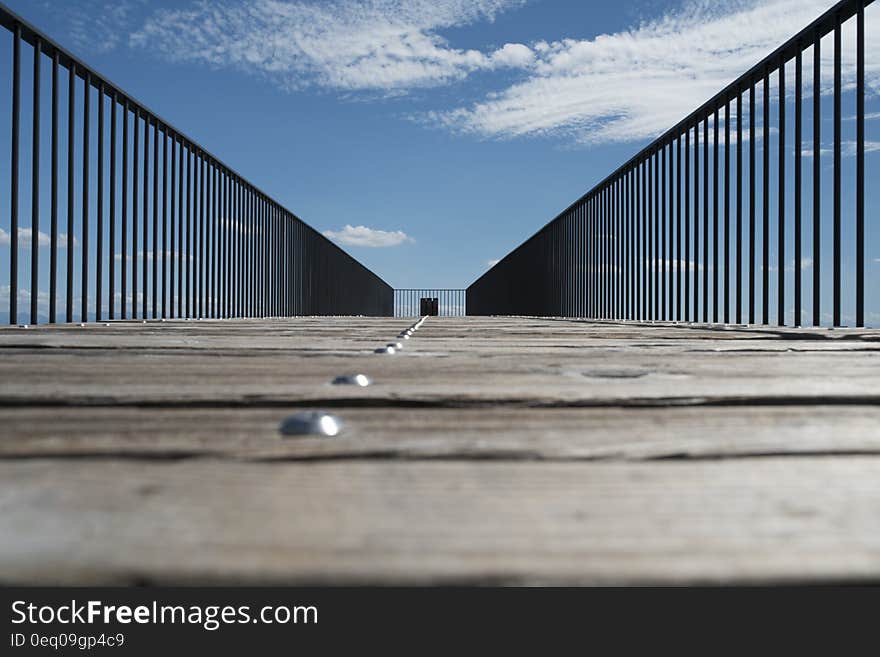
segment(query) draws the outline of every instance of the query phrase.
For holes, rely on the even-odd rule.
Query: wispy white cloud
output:
[[[388,231],[373,229],[362,225],[356,226],[346,225],[340,231],[326,230],[322,232],[324,236],[341,244],[348,246],[375,247],[391,247],[406,243],[416,241],[402,230]]]
[[[855,157],[857,153],[857,142],[853,140],[846,140],[841,143],[841,155],[844,157]],[[867,140],[864,143],[865,153],[877,152],[880,151],[880,142]],[[802,156],[809,158],[814,157],[814,150],[810,147],[805,146],[802,150]],[[820,148],[820,157],[828,156],[833,154],[833,148],[829,146]]]
[[[145,255],[143,251],[137,251],[137,260],[142,261],[145,256],[148,261],[152,261],[153,257],[153,251],[147,251]],[[164,254],[167,261],[173,261],[178,260],[178,253],[168,250]],[[185,255],[180,259],[187,261],[195,259],[192,255]],[[113,258],[117,261],[121,261],[123,256],[119,253],[116,253]],[[132,256],[130,253],[126,253],[125,258],[127,262],[132,262]],[[162,261],[162,254],[161,251],[158,255],[158,259]]]
[[[125,38],[126,32],[123,28],[131,24],[139,10],[147,4],[148,0],[85,0],[85,3],[71,3],[53,4],[52,10],[68,13],[72,41],[77,48],[103,53],[113,50]]]
[[[724,3],[707,0],[693,0],[676,10],[633,29],[588,39],[567,39],[531,44],[535,57],[527,78],[472,104],[450,110],[430,112],[422,118],[454,130],[492,138],[551,135],[586,144],[652,138],[671,126],[832,5],[830,0],[733,0]],[[870,85],[876,86],[880,75],[880,58],[871,53],[866,73]],[[879,22],[876,11],[868,19],[873,23]]]
[[[18,249],[30,248],[32,236],[32,229],[28,228],[18,227]],[[49,235],[39,230],[38,235],[38,244],[40,248],[48,248],[51,244],[51,239]],[[0,245],[11,245],[11,233],[0,227]],[[67,234],[61,233],[58,236],[58,245],[59,249],[65,249],[67,246]],[[79,240],[74,236],[74,246],[79,247]]]
[[[462,78],[476,70],[527,65],[533,56],[529,48],[521,44],[507,44],[493,51],[454,48],[437,31],[492,19],[501,11],[523,4],[523,0],[332,0],[320,3],[273,0],[250,0],[242,2],[200,0],[183,9],[158,9],[130,39],[132,45],[161,53],[175,60],[199,62],[214,66],[229,66],[271,77],[290,89],[314,84],[340,90],[402,91],[414,87],[431,86]]]

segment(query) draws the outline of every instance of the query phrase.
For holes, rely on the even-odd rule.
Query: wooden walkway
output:
[[[506,584],[880,582],[880,332],[626,324],[526,318],[429,318],[400,354],[373,354],[411,322],[405,319],[299,318],[262,321],[179,321],[0,329],[0,583]],[[312,408],[329,409],[347,423],[344,432],[333,438],[282,438],[277,427],[289,413]],[[364,372],[376,382],[368,388],[329,385],[335,375]]]

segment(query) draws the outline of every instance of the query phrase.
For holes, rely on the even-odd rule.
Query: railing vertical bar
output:
[[[684,193],[684,252],[683,256],[684,276],[684,322],[690,322],[690,224],[691,220],[690,203],[690,155],[691,151],[690,138],[690,133],[691,129],[688,125],[685,132]]]
[[[203,317],[209,319],[213,317],[214,281],[213,272],[214,256],[213,223],[214,202],[213,195],[213,173],[214,169],[213,162],[207,154],[205,154],[204,168],[205,178],[205,232],[204,241],[205,279]]]
[[[81,271],[81,322],[88,322],[88,275],[89,253],[89,182],[90,102],[91,76],[90,72],[86,70],[84,82],[83,123],[82,148],[82,166],[83,170],[82,183],[82,240]]]
[[[619,319],[628,319],[627,308],[627,295],[629,291],[629,282],[627,276],[627,251],[626,247],[627,231],[627,223],[626,206],[627,202],[626,177],[621,177],[617,186],[617,224],[618,228],[617,251],[618,274],[620,279],[620,286],[617,312]]]
[[[651,275],[650,251],[652,236],[652,186],[653,166],[650,153],[646,153],[644,161],[642,194],[643,198],[643,215],[640,262],[643,269],[642,286],[642,321],[648,321],[652,320],[651,311],[652,306],[651,299],[652,280]]]
[[[865,274],[865,202],[864,198],[865,146],[865,112],[864,107],[865,85],[865,23],[864,14],[865,0],[859,0],[857,12],[856,41],[856,157],[856,318],[856,327],[865,326],[864,312]]]
[[[67,154],[67,235],[66,272],[66,321],[70,324],[73,320],[73,295],[75,228],[74,224],[75,154],[75,85],[76,81],[75,64],[70,63],[69,67],[68,90],[68,126],[67,135],[68,139]],[[16,152],[17,137],[13,147]],[[16,232],[13,228],[13,237]]]
[[[142,319],[148,319],[149,287],[149,241],[150,237],[149,228],[149,182],[150,142],[149,138],[150,130],[150,117],[145,112],[144,116],[143,171],[143,206],[142,223],[143,239],[141,263],[142,267],[142,282],[141,311]]]
[[[668,318],[667,297],[667,203],[667,154],[668,144],[662,144],[659,153],[661,173],[660,178],[660,210],[661,216],[659,229],[660,241],[658,258],[660,262],[660,319],[665,322]]]
[[[57,50],[53,53],[52,64],[51,149],[51,164],[50,233],[50,277],[49,300],[49,323],[56,323],[57,289],[58,239],[58,160],[59,138],[58,106],[59,94],[58,88],[59,84],[59,55]]]
[[[724,206],[723,229],[724,234],[723,297],[723,320],[725,324],[730,324],[730,201],[730,117],[730,103],[728,99],[725,106],[724,185]]]
[[[802,326],[802,262],[802,120],[802,52],[799,48],[795,58],[795,80],[794,151],[794,310],[793,326]]]
[[[676,244],[676,320],[681,322],[682,318],[682,211],[682,148],[681,135],[677,136],[676,189],[676,219],[677,223]]]
[[[184,164],[185,148],[182,139],[177,142],[176,148],[177,152],[177,259],[177,317],[182,319],[185,315],[184,310],[184,278],[185,274],[184,263],[184,204],[185,200],[184,193],[184,185],[185,175]]]
[[[200,199],[200,154],[193,146],[190,151],[190,156],[192,160],[192,177],[189,182],[191,187],[192,221],[191,229],[192,233],[191,253],[192,263],[191,269],[192,283],[192,307],[190,311],[192,319],[201,317],[200,310],[200,279],[199,275],[201,266],[200,249],[200,236],[201,238],[199,214],[201,208]]]
[[[660,172],[662,156],[662,150],[658,149],[652,154],[653,162],[654,208],[654,225],[652,243],[652,251],[653,299],[653,320],[659,320],[661,316],[660,307],[660,290],[662,286],[660,275],[660,253],[659,249],[661,232],[660,218],[661,214],[660,195]]]
[[[769,90],[770,84],[769,71],[766,71],[763,78],[763,138],[762,151],[763,159],[762,178],[763,221],[762,232],[762,323],[766,325],[769,321],[769,218],[770,196],[769,192],[770,146],[770,95]]]
[[[749,324],[755,324],[756,292],[756,143],[756,108],[755,85],[753,81],[749,88],[749,208],[749,307],[748,318]]]
[[[668,316],[668,311],[666,305],[666,262],[667,258],[666,249],[666,223],[667,219],[666,206],[666,152],[669,144],[661,144],[659,153],[660,173],[660,223],[659,227],[660,245],[658,259],[660,262],[660,272],[659,287],[660,297],[660,315],[658,319],[665,322]]]
[[[168,318],[168,296],[170,292],[169,288],[168,273],[168,233],[169,229],[168,220],[168,140],[169,137],[167,127],[165,127],[162,137],[163,162],[162,167],[162,247],[161,256],[162,288],[161,315],[163,319]]]
[[[117,209],[116,205],[117,191],[117,99],[114,91],[107,96],[110,103],[110,149],[109,172],[109,241],[108,276],[109,289],[108,298],[108,319],[115,319],[116,269],[116,237]]]
[[[41,41],[38,37],[34,43],[33,50],[34,56],[32,76],[33,80],[32,135],[32,158],[31,245],[30,320],[33,325],[38,323],[39,260],[40,210],[40,188],[39,184],[40,172],[40,68],[41,60]]]
[[[632,175],[632,237],[633,309],[632,320],[642,320],[642,298],[643,294],[642,281],[642,271],[641,267],[642,261],[640,245],[643,239],[643,228],[642,219],[644,211],[642,200],[643,196],[642,190],[643,172],[643,161],[639,161],[634,165]]]
[[[170,142],[170,163],[171,169],[169,181],[170,189],[170,222],[169,226],[170,234],[169,267],[168,293],[169,299],[169,317],[173,319],[180,314],[175,312],[178,307],[176,301],[179,297],[177,290],[179,284],[176,274],[176,270],[179,265],[179,257],[178,253],[179,247],[177,237],[179,229],[176,209],[177,205],[177,182],[179,174],[177,168],[177,138],[175,134],[169,131],[167,137]]]
[[[220,219],[219,207],[220,195],[218,186],[220,182],[220,172],[215,161],[214,172],[211,182],[211,255],[213,259],[211,270],[211,317],[217,319],[220,315],[220,277],[219,273],[220,261],[220,237],[217,225]]]
[[[841,67],[842,63],[841,48],[841,23],[840,16],[836,15],[834,26],[834,77],[833,100],[833,125],[834,135],[833,158],[833,308],[833,326],[841,326],[841,176],[841,124],[842,116],[841,109],[842,81]]]
[[[719,184],[720,178],[719,174],[720,126],[720,114],[719,107],[715,107],[713,117],[713,232],[712,256],[713,268],[713,323],[719,323],[719,252],[720,236],[719,232],[720,222],[719,212],[720,204]]]
[[[247,287],[246,280],[246,261],[248,238],[249,234],[248,229],[247,217],[245,213],[245,201],[244,190],[241,181],[238,177],[235,182],[238,211],[239,236],[238,261],[238,317],[246,317],[246,301]]]
[[[226,205],[227,178],[226,170],[218,161],[215,165],[214,183],[215,187],[214,197],[215,207],[214,218],[216,247],[215,264],[216,285],[215,294],[215,308],[214,317],[221,319],[228,317],[227,289],[227,282],[225,276],[226,268],[228,264],[228,213]]]
[[[675,173],[674,169],[675,141],[670,141],[667,154],[668,164],[668,197],[669,202],[668,221],[668,239],[666,260],[668,260],[668,310],[667,319],[671,321],[677,319],[674,312],[675,308],[674,282],[677,269],[675,257],[675,228],[674,207],[676,195],[675,190]]]
[[[96,264],[96,321],[102,321],[103,275],[104,229],[104,110],[105,103],[104,84],[100,83],[97,90],[98,107],[97,134],[97,182],[96,195],[97,209]]]
[[[702,304],[703,315],[702,320],[705,324],[709,322],[709,218],[710,214],[709,171],[710,142],[709,137],[709,114],[704,117],[703,124],[703,228],[702,234],[703,238],[702,253],[703,257],[702,286],[703,297]]]
[[[158,287],[159,257],[158,249],[159,241],[158,237],[159,211],[158,185],[159,181],[158,169],[159,155],[159,137],[160,127],[157,120],[153,127],[152,172],[152,240],[153,253],[152,262],[152,316],[155,320],[158,315]]]
[[[198,166],[199,184],[199,226],[198,233],[199,237],[198,274],[198,311],[197,315],[200,319],[206,317],[206,192],[206,180],[207,166],[205,153],[201,150],[198,154],[199,160]]]
[[[233,179],[230,171],[224,171],[224,201],[225,245],[226,259],[224,267],[225,302],[225,317],[230,318],[234,317],[234,277],[235,257],[235,231],[232,217],[234,213],[233,208]]]
[[[821,35],[817,30],[813,45],[813,326],[819,326],[821,322],[821,285],[822,253],[821,246],[822,234],[820,221],[822,214],[821,202],[822,186],[821,168],[822,148],[821,138],[822,132],[822,39]]]
[[[193,186],[194,175],[193,166],[193,153],[191,148],[183,142],[181,142],[186,170],[184,177],[185,183],[185,209],[186,213],[185,226],[185,291],[184,312],[182,316],[189,317],[193,316],[194,301],[193,297],[194,285],[194,273],[195,259],[194,255],[193,206],[194,201]],[[183,192],[180,198],[183,202]],[[183,163],[180,168],[183,172]]]
[[[227,296],[227,317],[232,318],[236,316],[236,292],[235,277],[237,258],[236,252],[237,244],[236,236],[238,231],[235,214],[235,184],[232,172],[226,171],[225,208],[225,217],[227,224],[227,257],[226,274]]]
[[[693,199],[693,295],[693,321],[698,322],[700,318],[699,306],[700,292],[699,286],[700,278],[699,266],[700,262],[700,225],[701,221],[700,186],[700,172],[701,168],[700,151],[700,127],[698,118],[694,124],[694,137],[693,156],[694,160],[693,183],[694,190]]]
[[[247,274],[244,288],[247,298],[247,306],[246,317],[252,317],[255,315],[255,291],[256,281],[254,267],[254,260],[253,256],[254,252],[256,237],[255,199],[249,187],[245,187],[247,204],[246,208],[249,230],[246,259]]]
[[[645,307],[644,319],[649,321],[653,319],[653,304],[652,300],[653,276],[651,257],[653,238],[653,216],[654,212],[653,201],[653,194],[654,162],[651,152],[646,157],[646,181],[647,183],[645,191],[646,197],[646,238],[644,241],[644,251],[643,260],[646,272]]]
[[[631,190],[632,200],[632,235],[631,239],[632,261],[632,270],[633,278],[632,282],[633,296],[633,310],[631,319],[636,320],[640,320],[640,275],[638,251],[638,247],[640,236],[640,214],[639,191],[641,164],[640,162],[636,162],[633,167],[632,174],[632,186]]]
[[[245,317],[254,317],[254,285],[255,285],[253,268],[254,260],[254,242],[256,238],[256,222],[254,219],[254,199],[249,187],[245,187],[245,214],[248,224],[247,247],[247,251],[245,255],[245,272],[244,291],[247,304],[245,312]]]
[[[137,305],[138,295],[138,222],[138,186],[139,182],[140,114],[137,108],[133,108],[133,146],[132,169],[132,241],[131,262],[132,294],[132,318],[136,319],[138,315]]]
[[[123,137],[122,144],[122,173],[121,196],[121,234],[120,257],[120,318],[124,320],[127,316],[127,293],[128,281],[127,270],[128,252],[127,248],[128,236],[128,191],[129,185],[128,181],[129,161],[129,133],[128,108],[127,104],[122,104],[122,111]]]
[[[18,275],[19,221],[19,165],[20,155],[19,150],[20,124],[21,54],[21,27],[16,25],[14,31],[13,51],[12,114],[11,155],[10,178],[11,183],[10,196],[10,285],[9,308],[9,323],[15,325],[18,321]]]
[[[238,181],[234,173],[229,174],[229,194],[230,198],[229,215],[231,227],[230,293],[231,301],[230,316],[236,318],[241,315],[240,302],[241,296],[240,265],[242,232],[242,222],[240,210],[240,198]]]
[[[778,73],[779,96],[778,113],[778,201],[777,270],[777,321],[779,326],[785,326],[785,217],[786,183],[785,177],[786,131],[785,60],[783,56],[780,62]]]
[[[638,293],[639,277],[637,253],[637,245],[639,237],[638,222],[639,213],[638,196],[639,164],[635,162],[629,172],[630,182],[630,266],[631,311],[629,319],[638,320],[638,303],[639,297]]]
[[[203,241],[204,245],[204,280],[202,318],[209,319],[213,317],[213,297],[214,293],[213,282],[213,261],[214,249],[212,221],[214,207],[213,200],[213,162],[208,154],[203,153],[203,171],[204,179],[203,183],[205,192],[204,203],[204,221],[203,225],[204,231]]]
[[[608,289],[608,303],[605,315],[607,319],[615,319],[614,306],[614,279],[615,275],[614,258],[614,242],[615,238],[614,225],[615,208],[614,205],[614,189],[613,185],[608,185],[605,189],[605,206],[606,210],[605,227],[605,235],[606,271],[605,278]]]
[[[736,156],[736,231],[735,254],[736,266],[735,270],[736,290],[736,299],[735,320],[737,324],[742,324],[743,281],[742,268],[743,207],[742,198],[743,197],[742,162],[743,151],[742,146],[743,137],[742,122],[742,92],[738,90],[736,101],[737,123]]]

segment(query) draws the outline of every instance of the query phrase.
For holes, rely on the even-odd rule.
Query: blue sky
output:
[[[337,0],[333,1],[233,0],[6,0],[7,4],[207,148],[319,230],[324,231],[395,287],[464,287],[627,158],[831,5],[831,0],[636,1],[619,3],[554,0]],[[877,30],[869,30],[869,112],[876,112],[877,50]],[[880,252],[874,238],[868,261],[874,275],[880,272]],[[868,145],[880,143],[876,121],[869,121]],[[877,22],[877,7],[867,10],[871,26]],[[869,218],[875,207],[873,189],[869,199]],[[870,171],[877,156],[869,152]]]

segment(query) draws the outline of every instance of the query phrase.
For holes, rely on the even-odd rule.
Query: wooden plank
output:
[[[0,462],[0,577],[3,583],[99,584],[170,583],[408,584],[417,583],[610,583],[877,582],[880,577],[880,459],[869,457],[781,458],[635,463],[520,463],[485,461],[423,462],[389,461],[255,464],[215,461],[156,463],[84,460]]]
[[[146,404],[283,405],[331,403],[412,404],[636,405],[644,403],[746,403],[832,401],[871,403],[880,402],[880,345],[870,332],[799,331],[780,339],[784,331],[591,324],[545,320],[498,320],[494,325],[485,318],[432,318],[400,354],[390,357],[371,353],[408,323],[402,320],[345,319],[338,324],[333,320],[279,320],[271,322],[193,322],[162,325],[113,324],[110,328],[60,329],[0,331],[0,405],[101,404]],[[368,373],[378,384],[366,390],[328,386],[334,376],[353,371]]]
[[[536,409],[494,407],[482,409],[341,408],[332,410],[347,424],[343,432],[335,438],[280,438],[278,424],[293,409],[275,408],[198,409],[110,408],[0,408],[0,459],[73,458],[185,459],[190,458],[222,458],[247,461],[346,459],[379,459],[629,460],[686,458],[703,459],[766,455],[813,455],[880,454],[880,406],[765,406],[761,407],[582,408]]]

